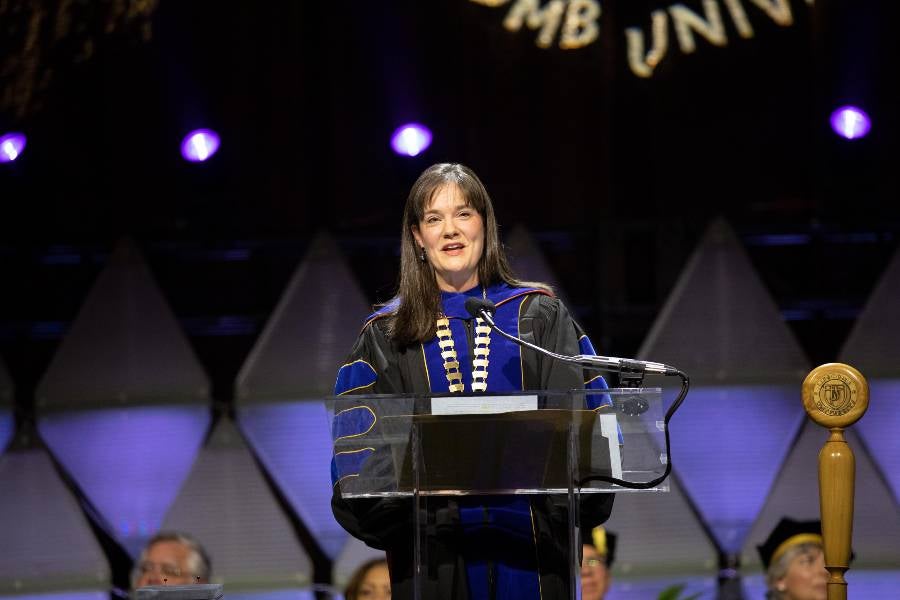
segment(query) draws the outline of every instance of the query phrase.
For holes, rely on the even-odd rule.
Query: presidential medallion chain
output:
[[[461,370],[454,342],[447,317],[441,316],[437,321],[436,333],[446,375],[451,393],[461,393],[465,391]],[[484,392],[487,388],[487,382],[490,348],[490,328],[480,317],[475,319],[474,351],[472,381],[471,387],[473,392]]]

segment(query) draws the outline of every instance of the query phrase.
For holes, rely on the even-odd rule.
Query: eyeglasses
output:
[[[192,574],[184,571],[176,565],[166,563],[158,564],[151,561],[142,561],[136,565],[135,572],[141,575],[157,572],[165,578],[189,577]]]
[[[584,559],[584,566],[594,568],[602,565],[605,566],[605,561],[602,559],[594,558]]]

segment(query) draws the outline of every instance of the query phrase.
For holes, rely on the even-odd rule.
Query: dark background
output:
[[[396,275],[400,216],[407,191],[420,171],[436,161],[461,161],[476,169],[492,194],[504,231],[521,222],[536,236],[575,312],[603,354],[634,355],[710,219],[723,215],[740,235],[757,270],[814,364],[833,360],[896,246],[900,228],[897,157],[898,57],[893,3],[873,0],[842,2],[790,0],[796,23],[781,28],[747,0],[743,2],[757,35],[741,40],[720,1],[730,44],[720,49],[701,39],[694,54],[682,54],[670,24],[669,52],[650,80],[639,79],[628,70],[624,29],[636,25],[649,32],[651,10],[670,6],[667,2],[604,0],[599,41],[581,50],[540,49],[533,30],[506,31],[501,24],[510,7],[490,8],[465,0],[382,2],[222,2],[162,0],[146,19],[109,21],[114,2],[75,2],[69,10],[70,29],[61,39],[54,36],[64,2],[10,2],[0,16],[4,61],[0,82],[9,91],[27,65],[37,65],[34,92],[27,102],[7,102],[0,114],[0,130],[25,130],[30,143],[20,160],[0,167],[0,353],[16,381],[19,416],[29,418],[36,384],[118,238],[134,237],[212,379],[217,400],[231,401],[233,379],[316,231],[333,233],[372,303],[391,296]],[[869,137],[849,143],[830,132],[828,115],[848,101],[864,106],[875,123]],[[432,147],[415,159],[394,155],[388,146],[391,131],[410,119],[426,123],[436,136]],[[224,139],[219,153],[203,165],[183,162],[177,148],[186,131],[202,126],[215,128]],[[33,61],[21,60],[29,19],[38,5],[47,8]],[[699,0],[682,3],[701,12]]]

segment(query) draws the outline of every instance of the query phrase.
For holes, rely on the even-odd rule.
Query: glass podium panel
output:
[[[662,393],[660,388],[618,388],[603,390],[518,392],[500,395],[367,395],[328,398],[327,407],[334,446],[332,473],[337,491],[348,505],[380,499],[409,500],[405,517],[409,525],[415,598],[429,598],[434,594],[435,536],[445,535],[452,541],[465,538],[464,509],[457,508],[479,502],[524,502],[529,507],[540,501],[558,506],[563,524],[558,536],[568,570],[570,598],[580,598],[581,512],[592,495],[628,492],[668,491],[668,482],[662,479],[668,462],[663,423]],[[499,523],[490,533],[499,539],[507,533]],[[498,546],[512,548],[517,539],[513,535]],[[443,523],[449,506],[454,517]]]
[[[662,394],[659,388],[599,390],[579,390],[571,392],[520,392],[498,396],[473,395],[423,396],[365,395],[329,398],[328,411],[335,456],[333,472],[344,498],[381,497],[413,495],[492,495],[566,493],[570,484],[566,464],[569,443],[574,444],[577,464],[574,479],[580,493],[635,491],[607,480],[611,478],[644,484],[662,476],[667,462],[663,425]],[[665,480],[650,491],[668,491],[668,484]]]

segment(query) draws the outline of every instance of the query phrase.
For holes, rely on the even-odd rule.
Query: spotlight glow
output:
[[[830,123],[833,130],[840,136],[850,140],[861,138],[868,134],[871,128],[871,121],[868,115],[861,109],[855,106],[847,105],[839,108],[834,111],[830,118]]]
[[[27,140],[26,136],[22,133],[16,132],[11,132],[0,136],[0,163],[6,163],[15,161],[21,154],[26,146]]]
[[[184,159],[191,162],[201,162],[205,161],[214,155],[217,151],[220,145],[220,138],[217,133],[209,129],[199,129],[189,132],[182,142],[181,147],[181,153]]]
[[[430,130],[423,125],[416,123],[410,123],[402,126],[393,133],[391,141],[391,146],[397,154],[413,157],[418,155],[430,146],[432,139],[432,134]]]

